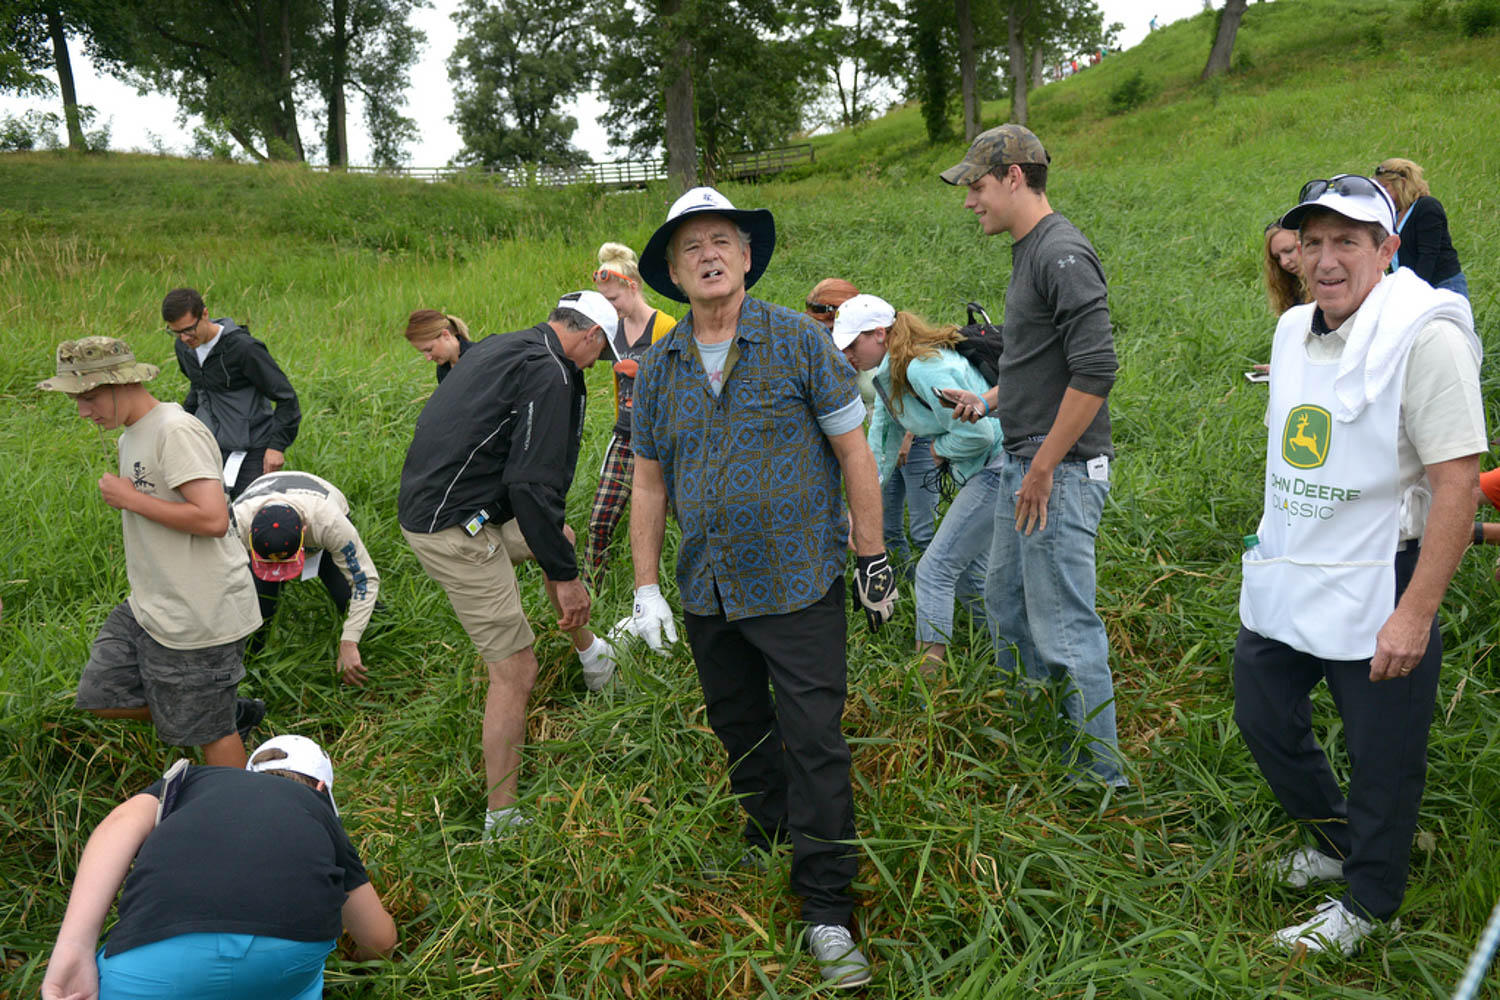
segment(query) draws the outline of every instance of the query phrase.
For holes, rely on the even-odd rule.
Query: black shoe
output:
[[[700,874],[705,881],[712,882],[725,881],[739,876],[752,875],[764,875],[769,871],[770,857],[767,852],[757,847],[747,847],[738,857],[730,861],[710,862],[702,868]]]
[[[264,700],[240,697],[236,699],[235,716],[235,727],[243,742],[248,739],[251,732],[260,724],[266,713],[266,708]]]

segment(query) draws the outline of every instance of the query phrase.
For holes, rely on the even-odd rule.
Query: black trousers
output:
[[[846,697],[844,582],[840,577],[819,602],[799,611],[727,622],[724,616],[684,615],[686,635],[696,661],[710,724],[729,756],[731,786],[748,815],[744,835],[751,845],[764,848],[789,837],[793,851],[790,885],[803,897],[802,918],[812,924],[845,924],[853,911],[848,887],[858,869],[855,849],[844,841],[854,838],[850,751],[840,728]]]
[[[231,501],[237,498],[252,482],[263,474],[265,447],[249,448],[239,470],[235,482],[225,484],[226,490]],[[221,448],[221,468],[228,459],[230,452]]]
[[[1435,706],[1442,654],[1441,634],[1434,617],[1425,654],[1409,676],[1372,683],[1369,679],[1370,661],[1331,661],[1315,657],[1241,627],[1235,646],[1235,720],[1259,768],[1288,814],[1308,826],[1321,851],[1343,860],[1348,889],[1342,901],[1348,908],[1369,918],[1389,919],[1399,908],[1405,893],[1412,841],[1425,782],[1428,736]],[[1348,797],[1343,795],[1326,756],[1312,732],[1309,693],[1321,679],[1327,683],[1341,717],[1350,764]],[[1416,546],[1397,554],[1394,567],[1398,602],[1417,562]]]

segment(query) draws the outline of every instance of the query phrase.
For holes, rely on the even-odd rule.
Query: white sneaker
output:
[[[1303,888],[1315,882],[1344,880],[1342,861],[1311,847],[1302,847],[1266,864],[1264,871],[1280,883],[1293,888]]]
[[[806,933],[809,949],[818,965],[824,984],[836,988],[847,988],[861,986],[870,982],[872,975],[869,961],[856,946],[848,929],[842,925],[809,925]]]
[[[518,805],[487,811],[484,823],[482,842],[488,844],[500,842],[521,831],[533,822],[532,818],[526,816]]]
[[[1305,922],[1285,928],[1275,934],[1276,943],[1289,950],[1293,950],[1301,943],[1310,952],[1336,950],[1346,957],[1354,955],[1359,949],[1363,940],[1376,931],[1378,924],[1374,921],[1365,919],[1351,912],[1338,900],[1329,897],[1326,902],[1318,906],[1313,917]],[[1399,919],[1389,923],[1391,931],[1399,930]]]
[[[595,692],[602,690],[615,675],[615,650],[603,637],[596,635],[593,643],[589,648],[576,651],[582,667],[584,681],[588,690]]]

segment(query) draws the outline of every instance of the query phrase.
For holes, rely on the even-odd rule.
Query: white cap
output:
[[[339,812],[333,798],[333,769],[330,759],[313,739],[297,735],[280,735],[260,744],[250,756],[251,760],[246,766],[246,771],[259,772],[284,770],[303,775],[323,783],[336,816]],[[280,749],[286,756],[256,762],[256,758],[267,749]]]
[[[1309,210],[1316,207],[1327,208],[1354,221],[1376,223],[1382,226],[1388,234],[1395,232],[1395,206],[1388,192],[1374,179],[1358,175],[1340,174],[1326,180],[1313,180],[1304,185],[1299,204],[1283,216],[1279,223],[1281,228],[1297,231]]]
[[[558,302],[556,308],[574,310],[584,315],[602,328],[607,337],[611,340],[616,336],[618,325],[618,315],[615,309],[601,293],[591,290],[567,293]]]
[[[843,302],[838,308],[835,314],[832,336],[836,348],[842,351],[855,341],[862,332],[877,328],[889,328],[895,320],[895,310],[888,302],[873,294],[859,294]]]

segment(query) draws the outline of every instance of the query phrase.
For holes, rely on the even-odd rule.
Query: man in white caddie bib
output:
[[[1343,895],[1320,904],[1310,919],[1277,932],[1279,945],[1353,954],[1380,922],[1392,920],[1404,897],[1411,845],[1425,779],[1427,738],[1435,703],[1442,652],[1436,613],[1449,580],[1472,536],[1479,456],[1487,446],[1478,376],[1481,351],[1467,300],[1433,288],[1407,269],[1383,274],[1399,244],[1390,198],[1369,178],[1344,175],[1309,182],[1280,225],[1300,232],[1302,265],[1314,302],[1288,310],[1278,325],[1272,351],[1264,509],[1256,535],[1247,537],[1235,664],[1235,718],[1255,760],[1283,807],[1306,827],[1314,842],[1272,863],[1271,876],[1296,888],[1320,881],[1347,881]],[[1324,679],[1340,711],[1350,764],[1347,799],[1312,731],[1309,691]]]

